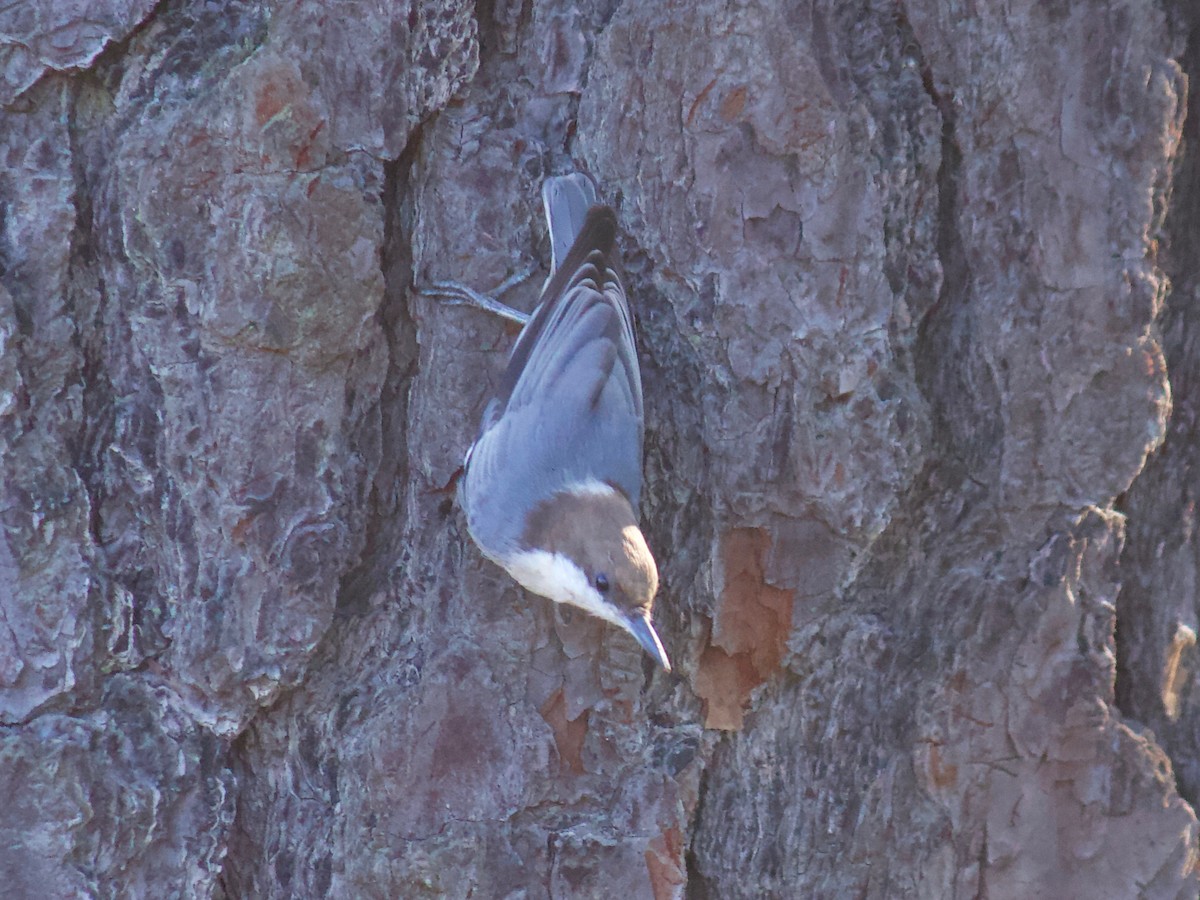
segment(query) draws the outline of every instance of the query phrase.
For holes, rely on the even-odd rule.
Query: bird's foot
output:
[[[530,315],[510,307],[491,296],[481,293],[466,285],[451,281],[439,281],[419,291],[423,295],[439,299],[450,304],[471,306],[486,311],[523,326],[529,321]],[[531,268],[518,272],[506,279],[494,291],[495,295],[499,296],[528,279],[532,273]]]

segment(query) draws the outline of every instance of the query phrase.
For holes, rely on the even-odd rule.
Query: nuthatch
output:
[[[572,605],[625,629],[668,672],[671,664],[650,619],[658,581],[656,565],[639,526],[637,511],[642,481],[643,398],[630,309],[614,268],[616,219],[612,208],[597,203],[594,185],[585,175],[577,174],[547,179],[542,191],[551,238],[553,271],[542,292],[540,304],[519,335],[496,396],[486,406],[477,438],[467,453],[458,493],[470,534],[484,555],[506,569],[524,588],[559,603]],[[439,286],[439,293],[484,300],[472,291]],[[527,317],[496,305],[488,307],[521,321]]]

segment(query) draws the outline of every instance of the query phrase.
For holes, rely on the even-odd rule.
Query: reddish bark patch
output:
[[[741,86],[732,90],[722,98],[719,110],[721,116],[725,121],[730,122],[738,118],[744,110],[748,95],[747,87]]]
[[[690,127],[696,112],[698,108],[706,98],[718,81],[714,78],[699,92],[690,107],[686,120],[686,124]]]
[[[255,96],[255,118],[258,125],[263,126],[288,106],[291,101],[294,87],[285,76],[278,78],[266,78],[258,84]]]
[[[679,895],[679,889],[687,882],[686,869],[683,856],[684,844],[682,833],[677,826],[670,826],[650,842],[645,854],[654,900],[669,900]]]
[[[541,707],[539,711],[545,721],[550,725],[560,759],[573,774],[581,774],[585,771],[582,759],[582,747],[587,734],[589,713],[585,710],[578,718],[571,720],[567,718],[565,696],[560,688]]]
[[[452,712],[441,720],[432,756],[430,776],[436,780],[466,772],[481,771],[498,760],[496,736],[490,722],[480,716],[476,710],[461,712]]]
[[[745,707],[753,688],[764,681],[753,667],[747,654],[730,655],[721,649],[710,645],[702,653],[694,683],[697,694],[704,700],[705,728],[736,731],[743,727]]]
[[[778,671],[790,635],[794,592],[768,584],[765,576],[767,555],[772,543],[770,534],[763,529],[741,528],[725,534],[722,547],[725,584],[714,611],[709,646],[701,656],[695,682],[696,691],[705,702],[705,727],[736,731],[742,727],[745,708],[753,688],[765,682]]]
[[[261,164],[270,166],[289,156],[291,168],[302,171],[319,164],[328,148],[321,138],[327,124],[314,107],[308,87],[294,68],[286,65],[272,65],[259,71],[252,87],[254,119],[258,126],[271,135],[265,144]]]
[[[950,788],[958,782],[958,767],[951,763],[944,763],[941,758],[940,747],[936,744],[931,744],[929,748],[928,765],[930,782],[939,788]]]

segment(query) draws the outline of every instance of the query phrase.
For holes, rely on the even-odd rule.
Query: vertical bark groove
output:
[[[817,897],[1194,897],[1200,885],[1200,732],[1196,517],[1200,166],[1197,100],[1183,85],[1200,75],[1200,13],[1185,0],[953,5],[933,0],[780,3],[411,0],[401,4],[179,0],[30,1],[0,10],[0,555],[0,795],[19,798],[0,820],[0,873],[11,896],[702,898]],[[419,288],[449,278],[486,290],[528,269],[504,300],[531,309],[549,259],[538,194],[546,174],[587,170],[616,210],[646,394],[643,526],[662,575],[655,616],[676,670],[661,674],[619,630],[524,593],[473,548],[448,485],[516,336],[493,318],[428,298]]]

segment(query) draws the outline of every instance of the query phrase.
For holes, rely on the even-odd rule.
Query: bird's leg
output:
[[[486,311],[523,326],[528,322],[530,316],[512,308],[490,296],[481,293],[465,285],[449,281],[433,283],[430,287],[420,290],[421,294],[439,299],[450,304],[471,306]]]
[[[451,281],[434,282],[430,287],[419,290],[422,295],[436,298],[455,305],[473,306],[523,326],[530,320],[530,314],[521,312],[510,307],[491,296],[483,294],[465,285]],[[512,288],[528,279],[532,273],[532,267],[518,272],[503,281],[493,292],[499,297]]]

